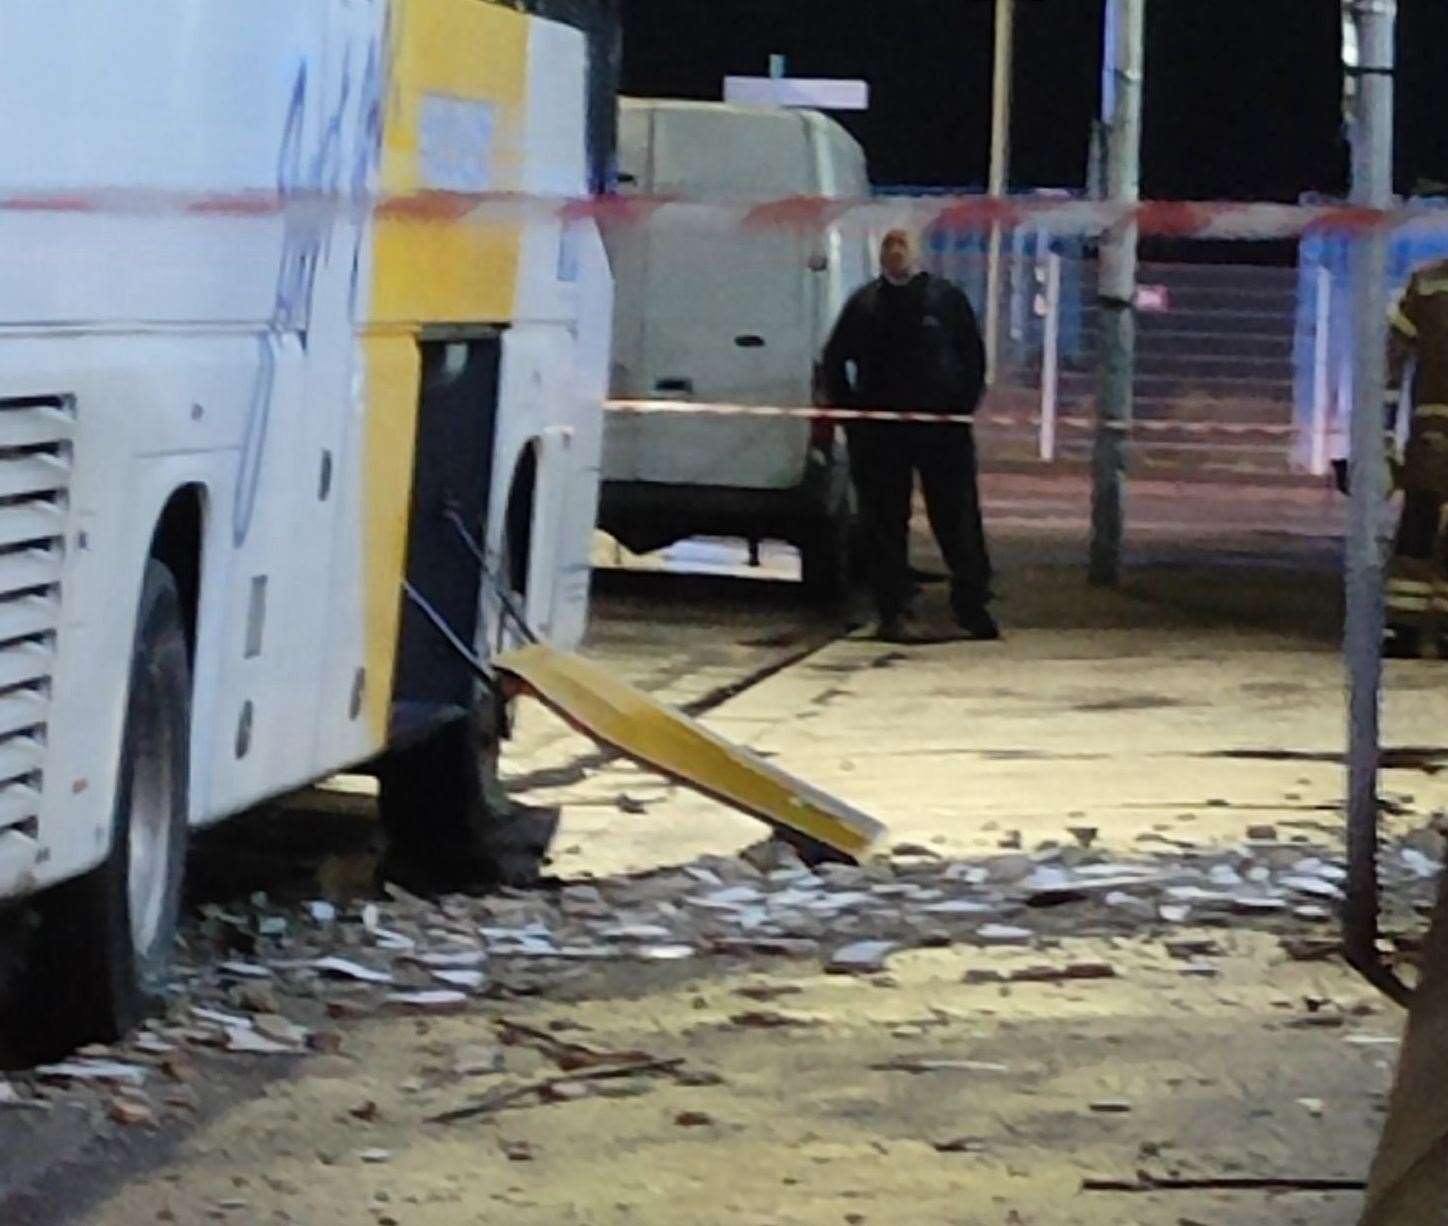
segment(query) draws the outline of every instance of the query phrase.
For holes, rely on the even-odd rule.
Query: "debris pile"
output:
[[[197,1110],[195,1055],[206,1051],[274,1059],[345,1051],[342,1022],[381,1013],[434,1013],[558,989],[600,962],[663,969],[708,959],[800,958],[829,973],[878,977],[896,952],[949,945],[1047,950],[1066,937],[1097,936],[1156,939],[1183,976],[1213,976],[1223,943],[1182,929],[1249,927],[1279,933],[1285,958],[1313,959],[1337,954],[1332,922],[1347,872],[1338,854],[1322,845],[1278,839],[1270,828],[1233,847],[1171,845],[1131,858],[1111,857],[1083,827],[1067,842],[969,860],[945,860],[928,847],[907,845],[868,865],[807,867],[787,846],[775,842],[646,876],[566,884],[557,889],[423,900],[391,886],[384,898],[343,908],[320,900],[287,907],[255,894],[245,906],[206,906],[185,933],[182,963],[170,1009],[121,1046],[86,1048],[69,1059],[0,1084],[0,1110],[45,1108],[53,1089],[82,1083],[105,1091],[111,1118],[127,1126],[155,1126],[164,1113]],[[1389,929],[1414,930],[1431,901],[1438,863],[1413,836],[1383,854],[1384,893],[1390,905]],[[1107,961],[1040,961],[1006,971],[976,964],[965,971],[966,984],[1060,984],[1112,978],[1117,972]],[[461,1076],[497,1066],[495,1048],[476,1051]],[[747,1024],[793,1024],[786,1015],[757,1010]],[[576,1093],[558,1081],[546,1093]]]

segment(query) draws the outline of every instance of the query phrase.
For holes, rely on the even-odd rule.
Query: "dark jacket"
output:
[[[821,391],[835,407],[963,414],[974,412],[984,388],[984,349],[976,316],[965,294],[949,282],[922,272],[901,287],[879,277],[856,292],[846,304],[825,349],[821,366]]]
[[[1391,313],[1390,384],[1400,384],[1403,365],[1409,357],[1417,361],[1413,383],[1413,414],[1404,460],[1401,482],[1405,489],[1448,497],[1448,259],[1427,264],[1414,272],[1396,308]]]

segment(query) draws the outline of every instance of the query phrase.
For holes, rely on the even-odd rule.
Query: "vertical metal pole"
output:
[[[1031,301],[1031,285],[1033,278],[1028,274],[1027,245],[1029,238],[1027,231],[1022,227],[1014,227],[1011,236],[1010,280],[1010,304],[1009,337],[1012,342],[1018,345],[1024,340],[1027,317]]]
[[[1088,580],[1095,585],[1114,585],[1119,581],[1124,527],[1125,471],[1128,431],[1132,415],[1136,332],[1135,310],[1138,228],[1134,223],[1114,228],[1101,239],[1099,262],[1100,360],[1101,372],[1093,463],[1092,526]],[[1115,34],[1115,46],[1107,49],[1107,61],[1114,63],[1114,107],[1108,118],[1107,180],[1110,201],[1133,205],[1140,199],[1140,147],[1144,69],[1144,21],[1146,0],[1108,0],[1108,31]]]
[[[1009,184],[1010,134],[1013,97],[1013,71],[1015,0],[995,0],[994,53],[991,146],[988,191],[992,197],[1005,196]],[[1001,303],[1002,231],[997,223],[990,231],[987,268],[985,348],[988,382],[994,383],[998,369]]]
[[[1103,42],[1104,52],[1101,79],[1101,119],[1103,126],[1107,125],[1115,112],[1117,97],[1117,71],[1119,60],[1118,53],[1121,19],[1121,0],[1106,0],[1104,12],[1104,33]],[[1101,151],[1104,157],[1104,147]]]
[[[1344,910],[1345,950],[1348,960],[1380,988],[1401,1000],[1403,987],[1381,962],[1376,946],[1379,906],[1377,871],[1380,704],[1384,566],[1378,526],[1387,487],[1384,451],[1387,231],[1376,226],[1354,242],[1352,251],[1354,358],[1350,461],[1351,504],[1346,546],[1346,653],[1349,678],[1348,823],[1347,835],[1349,872]],[[1360,57],[1356,115],[1352,136],[1353,203],[1385,209],[1392,204],[1395,37],[1396,0],[1352,0]]]
[[[1061,255],[1051,251],[1046,258],[1045,313],[1041,381],[1041,406],[1040,459],[1050,463],[1055,457],[1058,404],[1060,316],[1061,296]]]
[[[1320,476],[1326,473],[1328,466],[1327,447],[1330,387],[1329,382],[1331,354],[1330,339],[1332,294],[1333,293],[1331,268],[1325,262],[1318,268],[1315,331],[1309,472],[1314,475]]]

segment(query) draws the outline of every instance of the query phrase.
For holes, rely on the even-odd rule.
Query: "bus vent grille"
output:
[[[0,399],[0,829],[19,827],[34,835],[43,785],[52,674],[61,620],[61,581],[65,554],[75,417],[74,398],[67,395]]]

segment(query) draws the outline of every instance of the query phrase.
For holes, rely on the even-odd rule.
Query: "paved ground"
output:
[[[199,1112],[159,1113],[158,1127],[121,1127],[61,1195],[15,1203],[16,1220],[85,1222],[512,1223],[1352,1223],[1354,1191],[1083,1190],[1083,1179],[1361,1178],[1370,1156],[1400,1019],[1330,955],[1332,924],[1311,907],[1260,921],[1211,904],[1011,906],[1000,917],[1028,929],[1023,944],[995,945],[980,916],[948,932],[917,925],[910,940],[878,905],[765,954],[703,934],[676,892],[716,875],[727,884],[758,827],[598,754],[535,711],[508,766],[527,798],[564,805],[557,869],[573,886],[553,901],[481,903],[496,922],[602,926],[622,911],[689,935],[679,962],[543,960],[523,978],[500,973],[492,994],[444,1016],[386,1009],[340,1020],[323,1056],[261,1060],[202,1052]],[[1083,584],[1084,490],[1077,483],[1002,476],[986,487],[1001,564],[1003,644],[888,647],[857,636],[837,640],[797,613],[789,586],[722,580],[608,579],[593,651],[671,701],[708,707],[706,722],[887,820],[904,851],[861,879],[875,899],[939,897],[935,882],[985,882],[1025,851],[1052,873],[1090,859],[1257,873],[1309,854],[1329,880],[1338,852],[1342,678],[1336,658],[1338,502],[1319,492],[1152,486],[1134,490],[1132,569],[1120,592],[1093,592]],[[1386,738],[1416,750],[1386,775],[1395,838],[1423,826],[1448,802],[1435,735],[1448,713],[1439,663],[1390,667]],[[557,1076],[561,1043],[685,1062],[679,1068],[531,1094],[475,1118],[427,1122],[503,1087]],[[822,975],[830,949],[886,926],[900,947],[877,974]],[[1109,965],[1113,978],[1035,980],[1043,963],[1055,977],[1080,964]],[[774,893],[802,884],[790,871],[765,881],[746,865],[736,879]],[[416,912],[394,921],[422,937],[449,917]],[[1395,897],[1393,925],[1411,936],[1414,898]],[[921,605],[926,629],[944,609],[936,592]]]
[[[1093,591],[1083,580],[1086,492],[1080,484],[1001,476],[986,485],[1001,571],[1003,643],[893,648],[858,633],[829,645],[714,712],[710,722],[889,822],[897,837],[960,852],[994,846],[999,827],[1019,828],[1029,839],[1059,835],[1064,823],[1089,818],[1126,843],[1166,822],[1222,838],[1257,820],[1336,828],[1343,726],[1341,667],[1335,653],[1341,605],[1338,574],[1340,499],[1317,491],[1255,490],[1249,487],[1139,486],[1133,492],[1131,566],[1120,591]],[[618,763],[558,789],[535,789],[532,799],[565,804],[567,837],[559,843],[568,872],[609,872],[683,861],[755,838],[755,825]],[[1422,707],[1442,690],[1437,666],[1392,664],[1385,727],[1389,744],[1423,745]],[[1389,771],[1387,787],[1416,795],[1426,811],[1448,799],[1435,775]],[[946,630],[942,593],[933,591],[922,600],[920,630]]]

